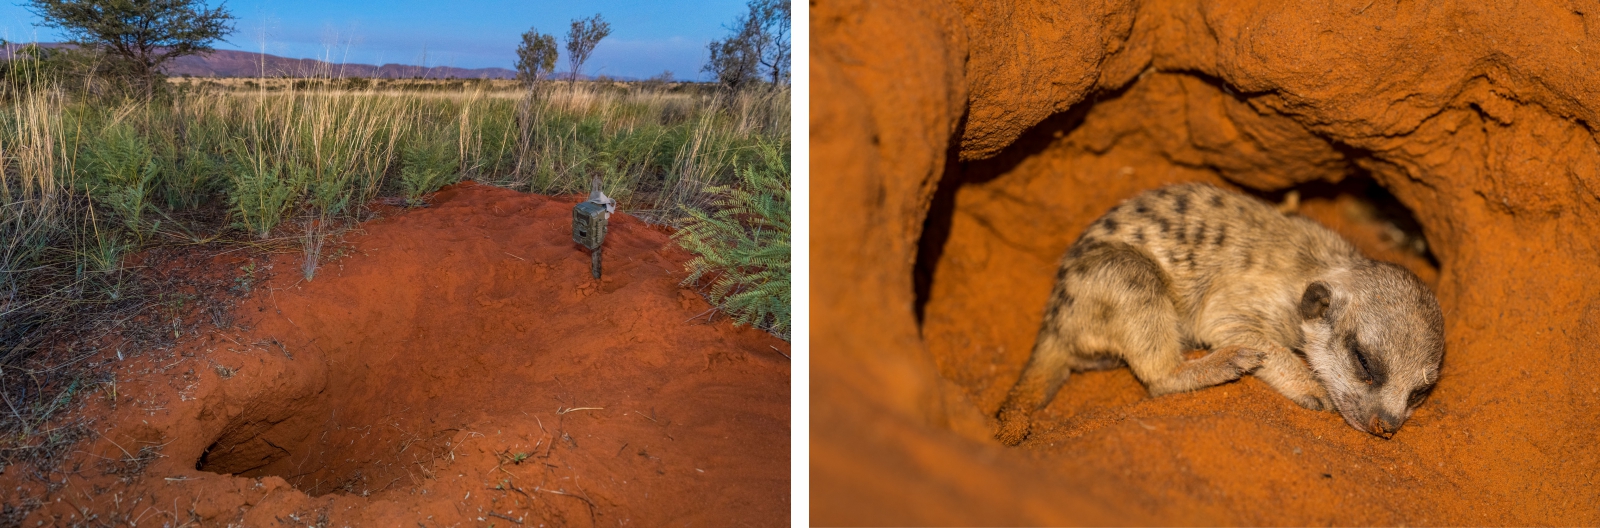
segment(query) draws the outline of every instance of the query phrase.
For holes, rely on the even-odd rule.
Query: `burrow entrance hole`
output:
[[[326,392],[287,398],[266,397],[250,403],[245,412],[231,421],[195,462],[196,470],[252,478],[277,476],[311,496],[339,493],[365,496],[391,489],[409,489],[422,484],[417,475],[429,476],[457,443],[459,428],[437,426],[435,417],[401,414],[389,415],[375,421],[372,410],[393,407],[376,401],[352,400]]]
[[[485,402],[485,387],[519,387],[518,397],[537,402],[549,397],[539,376],[553,370],[537,356],[512,365],[518,351],[503,346],[485,345],[464,353],[446,354],[433,349],[396,346],[387,342],[364,346],[355,342],[327,359],[302,356],[280,359],[285,372],[242,381],[256,388],[253,394],[227,396],[236,399],[216,407],[233,409],[224,426],[194,462],[196,470],[252,478],[277,476],[311,496],[340,493],[364,496],[391,490],[416,489],[453,461],[455,451],[471,434],[467,424],[503,413]]]

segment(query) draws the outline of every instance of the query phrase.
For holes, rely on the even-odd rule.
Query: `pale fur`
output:
[[[1071,371],[1129,366],[1153,396],[1199,389],[1253,374],[1304,408],[1339,411],[1353,427],[1386,437],[1396,431],[1419,401],[1411,396],[1418,388],[1432,388],[1443,352],[1442,319],[1432,293],[1408,270],[1366,258],[1336,234],[1304,217],[1283,214],[1263,201],[1203,184],[1186,184],[1150,191],[1119,204],[1089,227],[1063,258],[1030,361],[998,412],[1000,441],[1014,446],[1028,435],[1032,412],[1047,404]],[[1369,367],[1383,376],[1363,375],[1350,344],[1367,352]],[[1182,356],[1188,349],[1210,349],[1206,356],[1188,361]]]

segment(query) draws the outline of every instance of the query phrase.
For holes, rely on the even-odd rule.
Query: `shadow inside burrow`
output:
[[[949,238],[956,207],[956,194],[965,185],[987,183],[1009,173],[1026,160],[1045,151],[1081,126],[1094,106],[1101,102],[1121,97],[1135,83],[1129,83],[1122,87],[1086,98],[1065,111],[1054,114],[1020,134],[1016,140],[991,158],[964,161],[960,160],[961,142],[967,127],[968,113],[964,111],[949,140],[943,173],[938,183],[924,222],[913,269],[914,311],[919,326],[924,322],[925,308],[932,290],[933,279]]]

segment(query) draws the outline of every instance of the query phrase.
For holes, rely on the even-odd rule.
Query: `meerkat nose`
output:
[[[1390,421],[1382,418],[1380,414],[1374,414],[1369,420],[1367,426],[1367,432],[1374,435],[1387,439],[1391,438],[1398,428],[1399,424],[1390,423]]]

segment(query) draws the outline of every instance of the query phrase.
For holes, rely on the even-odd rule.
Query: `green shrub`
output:
[[[230,202],[236,217],[236,226],[264,239],[270,234],[271,229],[278,225],[300,195],[309,171],[297,165],[274,159],[251,162],[235,162],[231,168],[230,175],[233,186]]]
[[[401,184],[407,203],[413,206],[424,205],[421,197],[457,180],[459,175],[459,166],[457,146],[454,142],[434,137],[432,141],[413,140],[402,149]]]
[[[220,155],[226,151],[228,142],[228,126],[216,115],[187,119],[170,111],[153,111],[152,137],[151,143],[159,165],[159,174],[157,178],[157,192],[169,211],[184,211],[198,209],[224,187],[226,169]]]
[[[689,216],[674,236],[684,248],[697,255],[688,265],[690,274],[683,284],[698,284],[704,277],[711,280],[709,300],[739,324],[746,324],[765,329],[788,340],[790,325],[790,178],[786,148],[781,151],[771,144],[760,147],[761,163],[744,167],[739,173],[737,185],[712,187],[706,190],[711,196],[712,212],[688,207]]]
[[[157,158],[159,166],[158,187],[162,198],[168,209],[173,211],[190,210],[198,208],[206,198],[212,195],[213,178],[220,170],[219,164],[207,152],[191,146],[185,147],[168,146],[162,148],[163,152]]]
[[[154,181],[159,173],[159,165],[144,138],[123,122],[111,126],[87,146],[84,160],[80,167],[84,172],[83,177],[79,180],[96,202],[109,207],[131,231],[142,235],[145,231],[144,219]]]
[[[343,79],[342,89],[353,91],[362,91],[370,89],[373,86],[371,80],[363,77],[348,77]]]

